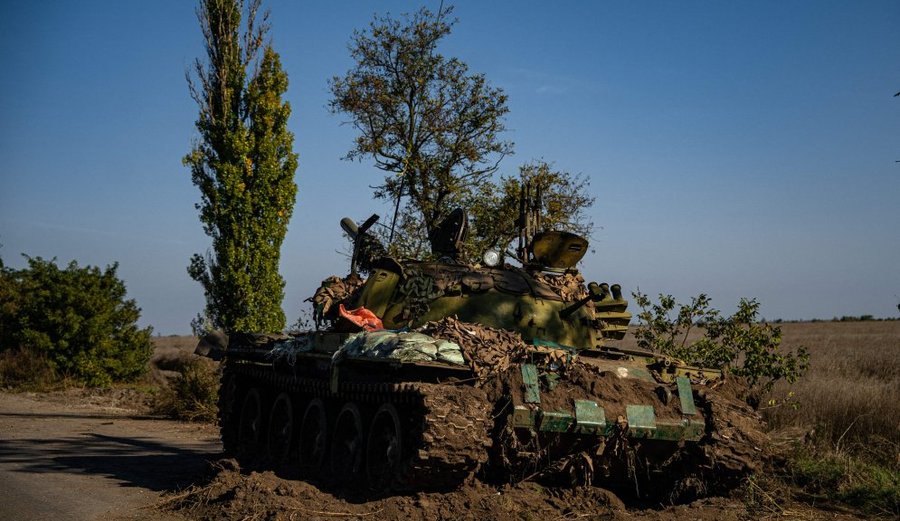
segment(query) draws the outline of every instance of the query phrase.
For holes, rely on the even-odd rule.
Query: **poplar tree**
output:
[[[281,306],[285,284],[278,271],[281,247],[292,212],[296,194],[294,176],[298,157],[293,151],[293,134],[286,129],[291,107],[282,98],[289,85],[277,54],[267,39],[269,27],[267,11],[259,15],[261,0],[251,0],[245,9],[244,0],[201,0],[197,12],[206,47],[206,60],[196,59],[193,74],[188,74],[190,93],[199,106],[199,116],[196,122],[199,138],[183,161],[190,169],[193,183],[200,189],[201,201],[196,205],[205,231],[212,239],[211,251],[191,257],[188,273],[203,286],[206,298],[204,327],[234,332],[280,331],[285,325],[285,316]]]

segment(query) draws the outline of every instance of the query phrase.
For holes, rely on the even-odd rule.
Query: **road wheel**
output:
[[[302,471],[310,473],[318,472],[322,467],[327,452],[328,434],[327,414],[324,402],[318,397],[309,402],[305,410],[301,423],[299,435],[298,456],[300,467]]]
[[[248,456],[254,456],[258,454],[263,437],[263,412],[261,394],[257,388],[252,388],[248,392],[244,399],[241,409],[238,431],[238,442],[241,455]]]
[[[364,441],[362,417],[358,406],[352,402],[348,402],[342,408],[337,417],[335,424],[331,452],[331,471],[338,480],[344,482],[354,480],[358,477],[361,468],[364,455]]]
[[[366,448],[366,473],[370,486],[377,490],[388,489],[399,471],[402,458],[402,433],[400,419],[395,407],[388,403],[381,406],[374,416],[369,432]]]
[[[282,392],[276,399],[270,412],[267,433],[267,455],[272,461],[283,463],[287,461],[290,451],[293,432],[294,418],[292,401],[288,393]]]

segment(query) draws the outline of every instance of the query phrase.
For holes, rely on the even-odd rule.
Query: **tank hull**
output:
[[[722,443],[706,384],[711,373],[659,364],[632,354],[596,353],[588,358],[553,347],[526,345],[484,372],[468,354],[464,365],[376,356],[349,348],[368,334],[315,333],[273,338],[233,337],[225,353],[218,415],[225,452],[245,461],[299,470],[305,478],[370,491],[451,490],[472,476],[498,482],[537,479],[570,485],[597,484],[627,494],[671,500],[677,496],[702,495],[711,488],[701,474],[716,468],[718,484],[728,479],[722,472],[742,477],[749,469],[743,462],[726,468],[716,462],[711,446]]]

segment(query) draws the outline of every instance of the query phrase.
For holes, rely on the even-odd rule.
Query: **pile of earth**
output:
[[[195,519],[210,520],[233,520],[256,519],[288,520],[298,519],[319,520],[340,518],[351,519],[439,520],[450,519],[494,519],[498,520],[575,518],[584,519],[624,519],[633,517],[625,509],[625,505],[611,492],[598,487],[547,488],[532,482],[522,482],[514,485],[492,486],[473,480],[448,493],[419,493],[370,498],[356,490],[340,490],[326,491],[311,483],[281,477],[273,471],[243,471],[234,459],[216,461],[210,482],[167,497],[164,507]]]
[[[680,519],[703,521],[742,521],[766,519],[831,519],[837,521],[858,521],[859,517],[850,512],[819,509],[793,500],[789,490],[765,490],[751,481],[727,497],[711,497],[680,505],[625,505],[615,494],[598,487],[559,488],[545,487],[533,482],[521,482],[514,485],[494,486],[475,480],[446,493],[418,493],[385,497],[369,497],[353,491],[332,490],[268,471],[259,472],[241,469],[233,458],[214,462],[213,470],[205,483],[167,496],[158,508],[193,519],[231,521],[258,520],[380,520],[385,519],[409,521],[472,520],[527,520],[542,521],[572,519],[618,521],[634,520],[661,521]]]
[[[460,398],[496,404],[494,419],[509,417],[502,404],[524,404],[524,384],[519,366],[526,361],[557,368],[549,374],[558,377],[549,388],[541,387],[540,406],[545,410],[571,411],[575,400],[586,400],[604,404],[607,419],[616,420],[622,430],[605,440],[589,437],[523,440],[507,425],[496,423],[491,432],[493,449],[498,452],[487,465],[488,475],[494,472],[494,482],[511,482],[544,477],[567,480],[569,485],[599,484],[613,487],[617,493],[669,502],[683,502],[706,496],[725,494],[739,485],[746,476],[759,469],[771,456],[763,418],[747,403],[748,385],[742,379],[730,377],[699,387],[695,399],[706,421],[704,436],[699,443],[641,441],[626,436],[626,404],[652,404],[657,419],[678,423],[683,416],[677,399],[660,400],[661,387],[636,378],[621,378],[616,371],[598,366],[563,349],[527,346],[518,333],[445,318],[425,326],[424,333],[457,343],[476,377],[474,388],[466,386]],[[605,474],[607,480],[593,478]]]

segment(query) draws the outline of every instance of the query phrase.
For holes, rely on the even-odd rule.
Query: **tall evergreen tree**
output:
[[[188,268],[189,275],[203,285],[207,301],[205,312],[207,326],[227,331],[255,332],[281,330],[286,325],[282,305],[284,282],[278,271],[281,247],[292,212],[296,194],[294,176],[298,157],[293,151],[293,134],[286,129],[291,105],[282,99],[289,82],[277,55],[266,38],[269,28],[267,11],[258,17],[261,0],[251,0],[245,9],[244,0],[201,0],[197,13],[205,40],[207,60],[196,60],[194,74],[188,78],[191,94],[200,108],[196,126],[200,136],[183,162],[190,167],[193,182],[201,191],[201,200],[197,205],[205,231],[212,239],[212,251],[205,256],[194,254]]]

